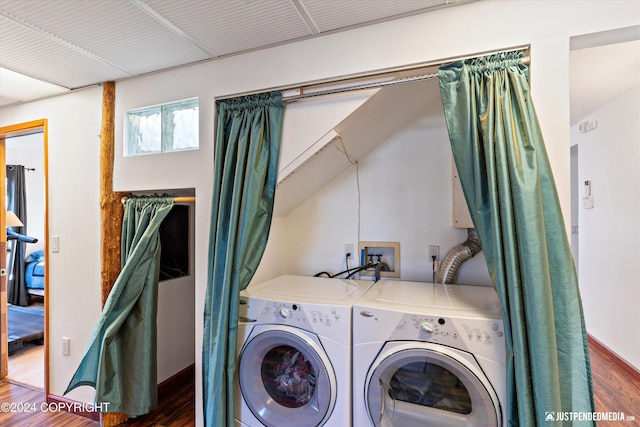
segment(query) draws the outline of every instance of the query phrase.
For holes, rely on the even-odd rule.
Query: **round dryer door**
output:
[[[321,426],[326,422],[335,405],[336,395],[336,378],[328,357],[315,335],[285,326],[271,326],[267,328],[256,327],[260,333],[250,336],[241,353],[238,374],[241,391],[244,401],[257,419],[266,426],[281,427],[286,425],[307,426]]]
[[[368,411],[374,425],[379,427],[432,426],[442,427],[451,426],[474,426],[493,427],[500,426],[501,413],[497,396],[479,367],[467,353],[428,343],[413,342],[409,343],[391,343],[387,344],[374,363],[368,375],[365,392]]]

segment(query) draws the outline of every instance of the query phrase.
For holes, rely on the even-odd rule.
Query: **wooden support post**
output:
[[[123,211],[121,200],[128,193],[113,193],[114,139],[115,93],[115,82],[105,82],[103,86],[102,114],[100,160],[100,196],[101,218],[101,279],[102,301],[103,306],[120,272],[121,266],[121,234]],[[126,422],[128,418],[126,414],[118,413],[103,413],[101,417],[101,426],[110,427]]]

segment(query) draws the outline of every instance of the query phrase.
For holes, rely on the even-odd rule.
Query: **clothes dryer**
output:
[[[236,425],[252,427],[314,426],[344,427],[352,424],[351,400],[352,394],[351,383],[352,305],[374,283],[370,281],[335,279],[287,275],[248,288],[241,293],[241,318],[238,335],[237,385],[235,392],[235,405]]]
[[[506,376],[504,331],[500,303],[493,287],[437,284],[401,281],[378,281],[353,307],[353,425],[358,427],[461,426],[499,427],[506,425],[505,417]]]

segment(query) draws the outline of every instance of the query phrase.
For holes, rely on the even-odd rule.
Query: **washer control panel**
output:
[[[302,305],[283,302],[274,302],[266,305],[260,316],[262,322],[268,318],[272,321],[288,324],[305,323],[310,323],[316,325],[321,325],[325,327],[331,327],[342,322],[342,316],[337,308],[331,307],[307,307],[303,310]]]
[[[297,326],[303,326],[309,323],[309,320],[306,314],[298,304],[279,302],[274,302],[265,305],[259,316],[259,321],[262,323],[276,323]]]
[[[391,340],[412,340],[436,343],[446,345],[480,355],[486,355],[494,358],[496,354],[505,351],[503,320],[491,319],[476,319],[452,318],[411,314],[404,314],[400,320],[391,336]]]
[[[241,304],[241,313],[245,313],[246,321],[258,324],[268,324],[289,325],[336,339],[340,339],[351,334],[351,329],[349,325],[351,313],[351,307],[335,307],[327,305],[313,304],[300,304],[288,302],[257,299],[248,298],[245,304]]]

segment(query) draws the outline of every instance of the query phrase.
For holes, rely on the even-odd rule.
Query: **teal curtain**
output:
[[[467,203],[484,251],[489,271],[502,303],[507,350],[507,405],[508,425],[517,426],[550,425],[546,421],[556,418],[558,412],[592,412],[594,407],[588,346],[576,273],[552,174],[528,85],[528,67],[522,63],[522,53],[505,53],[443,65],[439,71],[440,88],[451,145]],[[593,425],[585,420],[574,425]],[[556,425],[573,425],[564,421]]]
[[[173,198],[144,197],[126,199],[121,243],[122,269],[111,290],[86,352],[65,393],[79,386],[87,385],[96,388],[96,404],[107,402],[103,407],[108,412],[122,412],[133,418],[148,413],[157,405],[157,337],[156,324],[160,247],[159,226],[173,206]]]
[[[234,426],[234,376],[236,368],[236,353],[239,291],[247,287],[257,268],[266,246],[272,215],[284,113],[282,97],[279,91],[217,102],[217,126],[215,143],[213,200],[209,250],[209,269],[204,318],[203,357],[203,403],[205,426]]]
[[[8,254],[7,265],[8,274],[7,281],[7,296],[9,304],[23,306],[27,306],[32,304],[25,280],[25,246],[28,243],[15,238],[11,239],[7,238],[7,250]],[[7,234],[16,233],[27,235],[27,207],[25,166],[21,165],[6,165],[6,210],[14,212],[24,225],[21,227],[7,227]]]

